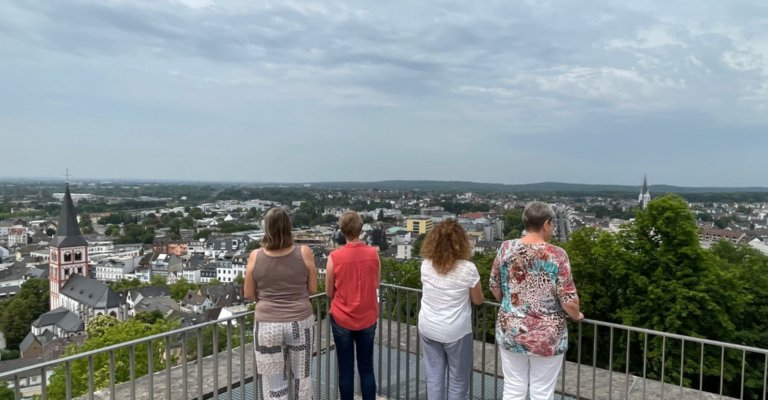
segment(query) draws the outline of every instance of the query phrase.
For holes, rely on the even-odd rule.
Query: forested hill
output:
[[[626,185],[577,184],[573,183],[547,182],[524,184],[512,184],[484,183],[465,181],[402,180],[387,180],[389,181],[365,182],[326,182],[308,183],[315,188],[355,189],[360,190],[373,188],[389,190],[457,191],[490,192],[630,192],[634,193],[639,192],[641,185],[632,186]],[[723,193],[746,192],[768,192],[768,187],[686,187],[667,185],[649,185],[650,193]]]

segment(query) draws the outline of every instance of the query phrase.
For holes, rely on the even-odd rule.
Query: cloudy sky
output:
[[[762,0],[584,1],[387,1],[317,2],[282,0],[135,0],[13,0],[0,2],[0,128],[2,155],[1,176],[61,176],[67,166],[78,177],[291,182],[346,180],[429,179],[511,183],[550,182],[639,184],[646,173],[650,182],[695,186],[768,185],[768,3]]]

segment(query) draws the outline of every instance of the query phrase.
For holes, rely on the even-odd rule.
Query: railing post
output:
[[[93,400],[94,398],[95,387],[94,386],[94,358],[91,354],[88,358],[89,365],[88,366],[89,371],[88,386],[88,396],[89,400]]]
[[[129,349],[129,363],[130,385],[130,399],[133,400],[135,399],[136,392],[136,388],[135,363],[135,346],[131,346]]]
[[[166,398],[170,400],[171,398],[171,380],[172,382],[171,373],[172,364],[171,345],[171,341],[170,336],[167,336],[165,342],[165,348],[166,366],[165,370],[166,374]],[[153,388],[150,388],[151,391],[154,391]]]
[[[401,331],[402,327],[401,320],[401,310],[400,295],[401,289],[396,289],[396,300],[397,324],[397,338],[396,361],[397,364],[396,369],[396,394],[398,399],[400,398],[400,394],[401,378],[400,374],[401,366],[401,352],[400,348],[401,338]]]
[[[245,400],[245,395],[246,375],[245,371],[246,357],[245,348],[246,344],[245,321],[244,317],[239,321],[240,327],[240,400]],[[311,353],[311,348],[306,350]],[[252,381],[255,386],[255,379]],[[200,383],[202,386],[202,378]],[[199,399],[202,400],[202,397]],[[310,378],[311,381],[311,375]]]
[[[182,357],[182,377],[183,381],[182,392],[182,399],[189,399],[188,388],[189,379],[188,370],[188,361],[189,361],[187,345],[187,336],[186,331],[182,333],[181,341],[182,351],[181,349]]]
[[[614,328],[610,326],[609,355],[609,387],[608,400],[612,399],[612,388],[613,358],[614,336]]]
[[[228,399],[231,400],[232,398],[233,381],[232,380],[232,327],[231,320],[227,320],[227,375],[227,389]]]
[[[202,328],[199,328],[196,330],[197,336],[197,394],[198,400],[203,400],[203,358],[204,354],[203,343],[203,335]]]
[[[150,400],[154,399],[154,365],[153,348],[153,344],[151,340],[147,341],[148,373],[148,390],[147,390]],[[170,397],[167,398],[170,400]]]
[[[215,324],[210,327],[212,329],[213,347],[212,345],[213,353],[213,365],[212,369],[213,381],[213,391],[216,396],[218,396],[219,388],[218,378],[219,372],[219,325]]]
[[[582,355],[582,324],[580,320],[577,324],[578,328],[577,347],[577,368],[576,391],[576,399],[580,398],[581,367]]]
[[[411,325],[407,323],[406,328],[406,362],[405,379],[406,383],[405,394],[405,398],[410,398],[410,352],[411,330]],[[406,315],[410,320],[411,310],[411,300],[410,302],[411,293],[406,291]],[[417,368],[419,367],[418,362],[415,367]]]

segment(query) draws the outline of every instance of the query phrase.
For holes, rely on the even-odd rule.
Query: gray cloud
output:
[[[593,182],[630,182],[652,159],[654,174],[670,183],[703,182],[697,169],[678,171],[677,154],[661,151],[672,134],[682,143],[709,143],[714,152],[696,146],[684,157],[732,160],[768,143],[768,139],[751,134],[768,124],[768,34],[764,29],[768,8],[760,2],[645,1],[623,4],[600,1],[491,1],[474,4],[459,1],[395,2],[216,1],[212,0],[159,1],[31,0],[0,3],[0,83],[6,90],[0,96],[0,118],[13,146],[33,146],[31,138],[66,131],[73,139],[100,141],[103,148],[82,159],[83,175],[140,177],[156,173],[166,157],[176,166],[185,157],[167,154],[159,159],[139,154],[123,161],[123,167],[92,169],[92,164],[109,164],[107,154],[118,151],[125,135],[139,134],[165,139],[184,155],[202,151],[199,141],[212,136],[228,140],[208,149],[214,162],[190,163],[186,173],[168,169],[166,178],[220,177],[219,165],[241,170],[233,143],[255,147],[289,138],[295,152],[265,154],[253,162],[262,170],[289,159],[293,166],[263,180],[432,178],[514,182],[558,180]],[[384,171],[357,168],[370,159],[371,150],[395,164]],[[530,169],[541,151],[551,151],[560,162]],[[730,184],[736,180],[725,175],[713,175],[711,184]],[[315,162],[336,157],[327,171],[313,167]],[[641,136],[658,145],[627,147]],[[743,184],[762,184],[756,176],[738,176]],[[706,142],[696,141],[702,134],[701,120],[709,121]],[[742,169],[724,162],[722,170],[733,176]],[[353,144],[358,154],[346,154],[338,143]],[[50,166],[41,165],[32,174],[51,175]],[[730,143],[751,140],[748,151]],[[26,169],[17,169],[10,175],[25,175]],[[561,168],[571,158],[577,165]],[[600,159],[616,164],[606,169]]]

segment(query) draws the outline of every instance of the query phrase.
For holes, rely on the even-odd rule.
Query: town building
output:
[[[434,223],[431,217],[425,216],[411,216],[406,219],[406,230],[411,232],[415,235],[423,235],[433,229]]]

